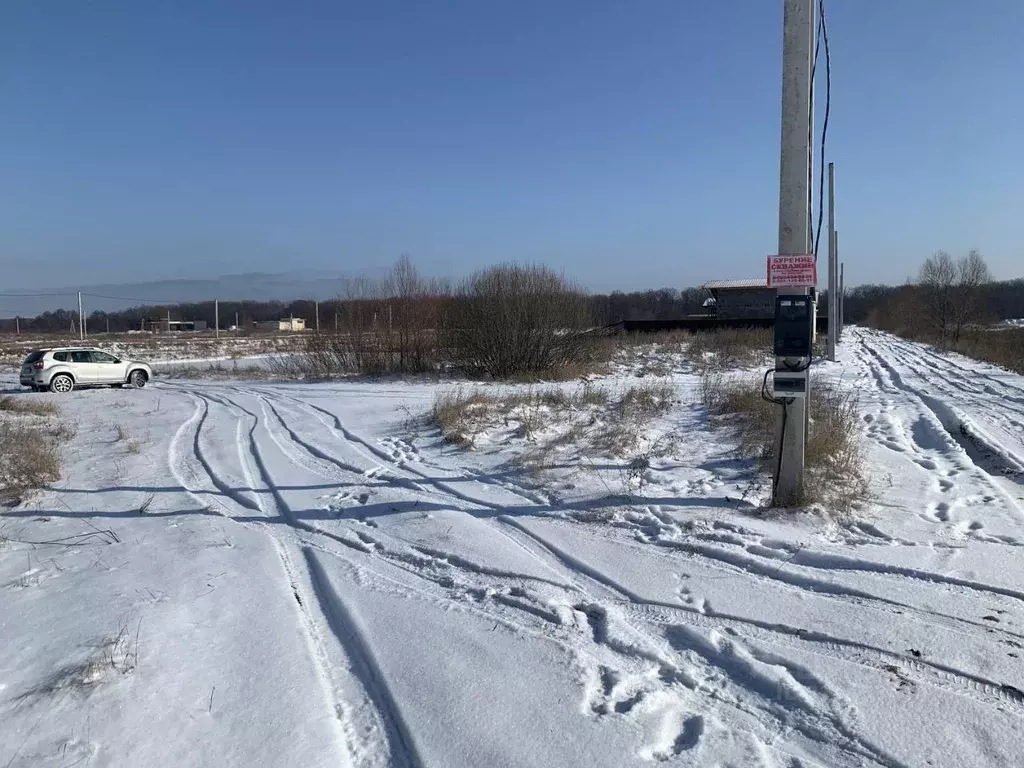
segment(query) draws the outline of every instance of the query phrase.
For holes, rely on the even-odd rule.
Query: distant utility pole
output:
[[[107,317],[106,320],[106,333],[109,334],[110,332],[110,324],[109,317]]]
[[[813,102],[811,73],[815,30],[815,0],[784,0],[783,56],[782,61],[782,112],[778,255],[808,254],[812,250],[810,214],[808,208],[811,180],[811,155]],[[807,405],[811,384],[808,374],[805,397],[781,398],[776,407],[774,453],[776,464],[773,481],[773,503],[778,506],[788,506],[798,501],[802,493],[807,425]],[[807,296],[809,289],[778,287],[778,296]],[[791,372],[795,361],[784,357],[776,357],[775,371]]]
[[[838,286],[836,262],[835,217],[835,164],[831,161],[828,165],[828,315],[827,354],[829,361],[836,362],[836,346],[838,330],[838,313],[837,292]]]
[[[20,335],[20,319],[17,315],[16,318],[16,334]]]
[[[845,327],[845,317],[844,310],[845,298],[844,275],[844,264],[840,263],[839,293],[838,296],[839,312],[838,310],[840,340]],[[836,250],[838,259],[838,231],[836,237]]]
[[[169,307],[167,311],[166,326],[166,332],[170,334],[171,326],[171,312]]]
[[[79,333],[80,341],[84,340],[84,317],[82,301],[82,295],[80,290],[78,294],[79,328]]]
[[[319,305],[319,301],[315,301],[315,330],[319,335],[320,329],[320,322]]]
[[[219,300],[215,300],[215,304],[214,308],[215,312],[215,338],[219,338]]]

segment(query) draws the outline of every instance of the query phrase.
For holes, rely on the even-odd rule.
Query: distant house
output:
[[[706,301],[704,306],[712,309],[720,319],[742,319],[761,320],[774,318],[776,289],[767,287],[765,277],[751,279],[721,280],[710,281],[701,286],[709,293],[714,305],[710,306]]]
[[[261,321],[254,323],[255,329],[263,331],[277,331],[294,332],[305,331],[306,327],[304,319],[291,317],[278,320],[268,321]]]
[[[149,330],[160,332],[204,331],[207,330],[207,322],[203,320],[171,320],[167,318],[159,318],[148,322]],[[146,330],[147,321],[143,320],[143,330]]]

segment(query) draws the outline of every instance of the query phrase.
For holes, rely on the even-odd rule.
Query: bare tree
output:
[[[956,261],[946,252],[940,251],[925,261],[919,272],[918,284],[922,315],[930,327],[931,335],[937,336],[940,343],[957,342],[965,328],[981,319],[983,312],[981,297],[983,286],[991,280],[989,269],[979,251],[973,248],[968,254]]]
[[[965,327],[977,322],[984,317],[984,305],[981,299],[982,287],[991,281],[991,274],[985,260],[977,249],[972,249],[967,255],[957,262],[957,282],[953,295],[952,338],[954,342],[958,341]]]
[[[925,319],[930,325],[932,330],[943,342],[948,337],[953,320],[954,310],[954,292],[958,277],[958,267],[948,252],[940,251],[928,258],[920,268],[918,280]]]

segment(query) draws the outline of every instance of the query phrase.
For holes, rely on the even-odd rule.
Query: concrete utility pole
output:
[[[106,320],[106,333],[109,334],[110,332],[110,324],[109,317],[107,317]]]
[[[78,293],[79,327],[79,331],[80,341],[84,339],[84,318],[82,302],[82,295],[80,290]]]
[[[835,244],[835,164],[831,162],[828,165],[828,315],[827,354],[829,361],[836,362],[836,346],[838,329],[837,310],[837,289],[838,285],[837,274]]]
[[[845,321],[844,308],[845,298],[844,275],[844,264],[840,262],[839,295],[838,293],[839,310],[838,312],[839,322],[840,341],[845,328]],[[836,235],[836,250],[838,259],[838,232]]]
[[[20,319],[17,315],[16,318],[16,334],[20,335]]]
[[[783,58],[782,63],[782,110],[778,253],[784,255],[806,254],[812,251],[810,214],[808,207],[811,182],[811,151],[812,133],[810,123],[813,105],[811,72],[815,30],[815,0],[784,0]],[[786,506],[798,501],[802,492],[807,424],[807,406],[811,383],[807,376],[807,397],[784,398],[776,407],[774,452],[776,463],[773,486],[773,505]],[[787,371],[801,364],[801,360],[776,357],[775,371]],[[778,296],[807,296],[808,288],[777,288]]]
[[[315,327],[316,333],[320,333],[320,320],[319,305],[319,301],[315,301]]]
[[[215,300],[215,338],[219,339],[219,300]]]

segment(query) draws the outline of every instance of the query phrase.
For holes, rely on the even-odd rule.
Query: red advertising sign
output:
[[[799,255],[771,255],[767,257],[767,287],[771,288],[788,287],[796,288],[815,287],[817,283],[816,262],[813,254],[801,254]]]

